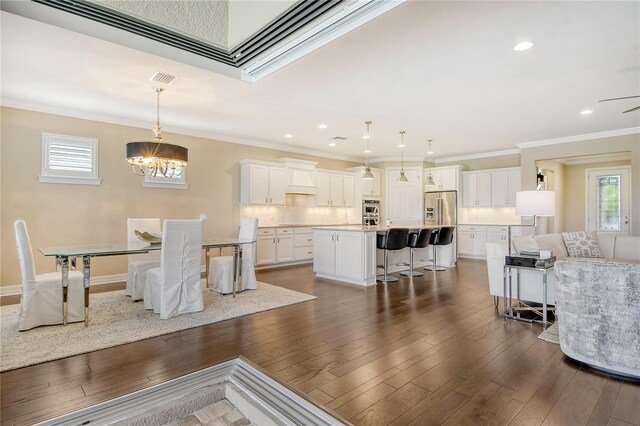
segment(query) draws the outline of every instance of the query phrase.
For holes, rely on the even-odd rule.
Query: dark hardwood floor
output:
[[[403,276],[400,282],[366,289],[314,278],[310,265],[258,272],[258,280],[318,296],[317,300],[0,374],[2,424],[28,424],[106,400],[243,355],[357,425],[619,425],[640,425],[640,386],[596,373],[566,360],[558,346],[537,339],[541,326],[503,320],[494,310],[488,291],[485,262],[461,260],[458,267],[412,279]]]

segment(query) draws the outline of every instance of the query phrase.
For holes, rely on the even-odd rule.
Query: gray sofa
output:
[[[640,379],[640,261],[627,260],[572,258],[567,257],[555,263],[556,282],[556,302],[561,350],[568,356],[602,370]],[[624,242],[639,243],[630,239]]]

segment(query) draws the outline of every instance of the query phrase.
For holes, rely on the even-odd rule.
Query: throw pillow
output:
[[[519,253],[523,251],[538,252],[540,248],[537,242],[533,237],[529,236],[520,236],[512,238],[512,242],[515,253]]]
[[[560,260],[568,256],[567,250],[564,242],[562,234],[558,233],[554,233],[550,234],[547,234],[535,236],[534,238],[538,244],[540,250],[548,250],[553,252],[556,257],[556,260]]]
[[[563,232],[563,238],[569,257],[578,257],[599,258],[603,257],[595,233],[582,231],[578,232]]]

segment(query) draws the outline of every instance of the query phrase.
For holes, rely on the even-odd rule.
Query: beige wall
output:
[[[564,216],[566,232],[579,231],[585,230],[585,211],[586,207],[585,202],[585,170],[589,168],[627,166],[632,163],[628,160],[616,161],[571,165],[565,166],[565,187],[564,192],[566,197],[565,202],[565,212]]]
[[[542,160],[536,162],[536,166],[544,170],[552,171],[552,182],[550,182],[546,189],[555,191],[556,211],[555,216],[546,219],[546,233],[560,232],[564,232],[565,225],[564,221],[565,215],[565,193],[565,165],[553,160]]]
[[[611,137],[552,145],[528,148],[523,148],[521,152],[522,186],[524,190],[536,188],[536,162],[542,160],[568,158],[579,156],[597,155],[602,154],[630,152],[631,156],[631,203],[632,235],[640,235],[640,134],[627,135]]]
[[[13,226],[15,220],[22,219],[26,221],[35,255],[37,273],[55,272],[54,260],[41,255],[36,251],[40,247],[75,244],[120,242],[126,240],[126,221],[128,217],[197,218],[201,212],[209,215],[205,225],[205,237],[234,235],[238,226],[239,208],[239,159],[275,160],[282,157],[290,157],[320,162],[319,167],[340,170],[357,165],[351,162],[315,157],[188,136],[165,134],[165,141],[185,146],[189,149],[188,190],[142,188],[142,177],[134,175],[125,160],[125,145],[127,141],[150,140],[151,130],[3,107],[0,112],[1,128],[0,150],[1,192],[0,242],[1,262],[0,282],[3,286],[20,284],[20,275]],[[84,185],[46,184],[38,181],[41,162],[41,132],[99,138],[99,168],[102,184],[98,186]],[[126,273],[126,256],[96,258],[92,260],[92,276]]]

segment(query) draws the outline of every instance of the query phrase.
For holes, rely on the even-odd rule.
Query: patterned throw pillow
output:
[[[596,237],[594,233],[581,231],[579,232],[563,232],[563,238],[569,257],[603,258],[603,256]]]

